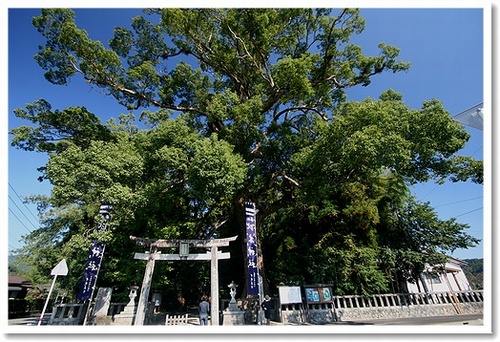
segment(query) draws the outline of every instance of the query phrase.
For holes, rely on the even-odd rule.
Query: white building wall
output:
[[[450,290],[455,292],[472,290],[469,282],[462,268],[465,263],[456,259],[450,258],[445,266],[446,272],[446,276],[443,272],[438,274],[433,271],[433,266],[427,265],[425,270],[417,283],[408,283],[408,290],[410,293],[429,292],[449,292]]]
[[[469,291],[473,289],[470,285],[470,284],[463,271],[458,271],[460,272],[447,273],[447,276],[450,284],[453,291]]]

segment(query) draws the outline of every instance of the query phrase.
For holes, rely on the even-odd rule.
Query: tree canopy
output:
[[[347,88],[369,85],[372,77],[384,72],[406,72],[411,64],[398,60],[398,48],[381,43],[378,56],[368,56],[349,39],[364,30],[364,21],[357,9],[168,9],[146,9],[143,15],[132,18],[131,29],[117,27],[106,46],[76,26],[74,12],[69,9],[44,9],[32,22],[46,41],[35,57],[49,83],[65,85],[74,77],[83,77],[90,86],[115,98],[126,112],[105,123],[87,109],[76,106],[55,111],[43,98],[15,111],[15,115],[34,124],[12,129],[13,145],[26,150],[49,153],[49,162],[41,168],[42,178],[54,185],[50,197],[34,196],[44,220],[43,227],[26,237],[27,246],[19,251],[38,272],[61,256],[70,261],[71,274],[66,281],[69,288],[77,291],[91,239],[105,241],[107,249],[98,284],[112,286],[127,294],[128,285],[142,282],[130,235],[153,238],[204,238],[239,236],[240,246],[234,249],[221,278],[246,283],[244,268],[245,247],[244,202],[253,201],[258,207],[259,267],[268,287],[318,282],[334,284],[336,293],[375,293],[401,289],[400,284],[415,279],[426,262],[443,262],[443,253],[475,245],[478,241],[463,231],[468,227],[453,220],[440,220],[431,207],[412,198],[408,185],[429,180],[482,181],[482,162],[455,155],[470,138],[464,128],[454,121],[436,98],[428,100],[418,110],[407,107],[401,94],[389,89],[378,98],[355,102],[347,101]],[[181,292],[205,287],[208,276],[204,268],[166,264],[157,269],[153,286]],[[114,203],[113,219],[107,231],[97,231],[98,207],[102,199]]]

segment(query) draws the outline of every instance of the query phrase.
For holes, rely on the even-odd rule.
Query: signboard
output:
[[[189,243],[184,241],[181,241],[179,245],[179,256],[182,257],[187,257],[189,254]]]
[[[257,251],[256,217],[256,212],[255,203],[245,203],[246,225],[247,256],[248,287],[248,295],[259,295],[259,286],[258,282],[259,276],[258,272]]]
[[[307,302],[322,303],[331,303],[332,301],[332,297],[331,288],[329,287],[323,286],[320,286],[316,287],[306,287],[305,289],[305,293]]]
[[[112,293],[112,288],[106,287],[102,287],[98,289],[97,295],[95,299],[94,315],[97,316],[107,316],[107,313],[110,306]]]
[[[287,287],[285,286],[280,286],[279,289],[280,303],[283,304],[289,304],[302,303],[301,289],[300,286]]]
[[[65,259],[63,259],[52,269],[51,274],[52,275],[57,276],[61,275],[62,276],[66,276],[68,273],[68,269],[67,264]]]

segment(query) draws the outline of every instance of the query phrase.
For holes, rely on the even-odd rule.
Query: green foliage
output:
[[[232,148],[228,143],[218,140],[215,134],[211,138],[198,141],[194,148],[195,151],[191,161],[188,173],[190,189],[192,196],[200,201],[205,202],[207,207],[213,207],[214,205],[225,206],[230,205],[232,199],[235,193],[240,190],[246,175],[246,165],[239,156],[232,153]]]
[[[83,107],[72,107],[62,110],[51,111],[51,105],[43,99],[39,99],[32,104],[28,104],[26,109],[19,108],[14,111],[16,117],[31,121],[36,127],[24,126],[13,128],[11,132],[14,136],[12,141],[12,145],[28,151],[47,152],[60,151],[65,149],[70,140],[75,145],[85,148],[89,146],[92,140],[108,140],[112,139],[111,135],[108,129],[100,124],[100,119]]]
[[[483,265],[484,261],[483,259],[465,259],[466,265],[463,266],[464,273],[465,273],[471,285],[474,290],[483,290],[483,279],[484,269]]]
[[[269,235],[272,240],[295,241],[305,241],[306,246],[317,246],[313,251],[304,246],[291,251],[283,246],[270,248],[268,258],[278,265],[275,272],[288,276],[280,265],[294,265],[293,270],[300,267],[294,260],[300,256],[289,256],[296,253],[324,255],[311,263],[302,266],[316,274],[323,274],[322,270],[331,270],[318,281],[336,284],[338,293],[368,293],[388,291],[390,280],[400,284],[400,279],[415,282],[425,263],[437,264],[443,262],[448,254],[459,248],[467,248],[475,245],[479,242],[464,232],[468,225],[457,223],[455,219],[441,221],[428,203],[418,203],[409,195],[408,184],[432,178],[440,180],[443,175],[451,174],[455,168],[453,159],[444,157],[451,147],[458,149],[456,137],[466,138],[461,127],[453,124],[448,114],[440,110],[433,114],[435,124],[447,125],[447,134],[442,143],[425,138],[433,132],[421,124],[428,115],[426,104],[423,110],[410,110],[401,101],[401,97],[394,93],[389,92],[383,95],[381,101],[368,100],[357,103],[347,103],[340,107],[331,125],[320,124],[315,142],[293,155],[294,170],[300,170],[301,188],[296,194],[302,206],[296,206],[295,212],[278,212],[289,219],[275,221],[273,214],[270,224],[274,230],[283,230],[282,236]],[[427,174],[416,173],[414,167],[419,164],[426,166]],[[312,277],[304,279],[307,284],[313,281]],[[291,223],[299,217],[303,218],[296,223]],[[431,170],[437,170],[433,176]]]
[[[142,158],[134,152],[131,144],[124,142],[120,144],[95,141],[85,150],[71,144],[66,150],[52,157],[47,164],[47,176],[54,186],[52,196],[63,203],[71,203],[81,201],[90,203],[97,198],[102,198],[103,190],[111,187],[122,179],[126,179],[128,187],[135,188],[140,180],[142,173]]]
[[[441,261],[443,253],[477,244],[455,220],[440,221],[429,206],[411,200],[408,185],[429,180],[482,181],[482,162],[454,155],[466,142],[469,134],[453,121],[437,99],[425,102],[419,110],[406,107],[402,95],[390,89],[377,100],[346,102],[345,92],[349,87],[369,85],[373,77],[381,73],[407,71],[410,65],[398,59],[399,49],[380,43],[378,56],[366,56],[360,47],[349,43],[351,36],[363,32],[365,23],[356,9],[151,9],[132,19],[131,28],[116,28],[107,48],[76,26],[74,12],[69,9],[44,9],[32,23],[46,40],[35,57],[49,83],[66,84],[78,74],[93,87],[114,97],[128,111],[102,125],[97,117],[80,106],[54,111],[46,101],[38,100],[14,113],[33,124],[12,129],[13,145],[26,150],[50,153],[43,175],[54,186],[50,197],[32,197],[39,206],[44,226],[26,237],[27,246],[20,251],[23,261],[32,267],[30,281],[47,281],[48,271],[64,256],[71,271],[64,284],[76,294],[91,240],[96,239],[106,244],[105,258],[99,278],[99,285],[115,287],[118,296],[126,296],[130,284],[141,284],[144,264],[132,258],[136,249],[128,236],[159,238],[208,238],[240,235],[239,243],[245,244],[243,202],[250,201],[257,203],[260,245],[264,262],[260,265],[266,288],[277,284],[332,283],[340,294],[387,292],[395,283],[414,279],[425,263]],[[152,286],[172,294],[202,291],[208,279],[206,267],[180,267],[166,263],[157,268]],[[234,265],[221,270],[221,278],[244,284],[242,247],[232,251]],[[104,231],[95,229],[102,220],[97,210],[101,199],[113,202],[113,218]]]

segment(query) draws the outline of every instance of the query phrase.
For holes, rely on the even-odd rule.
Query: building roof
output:
[[[19,276],[15,275],[9,275],[8,278],[8,283],[9,287],[22,287],[31,288],[33,287],[31,283],[32,282],[30,282]]]

